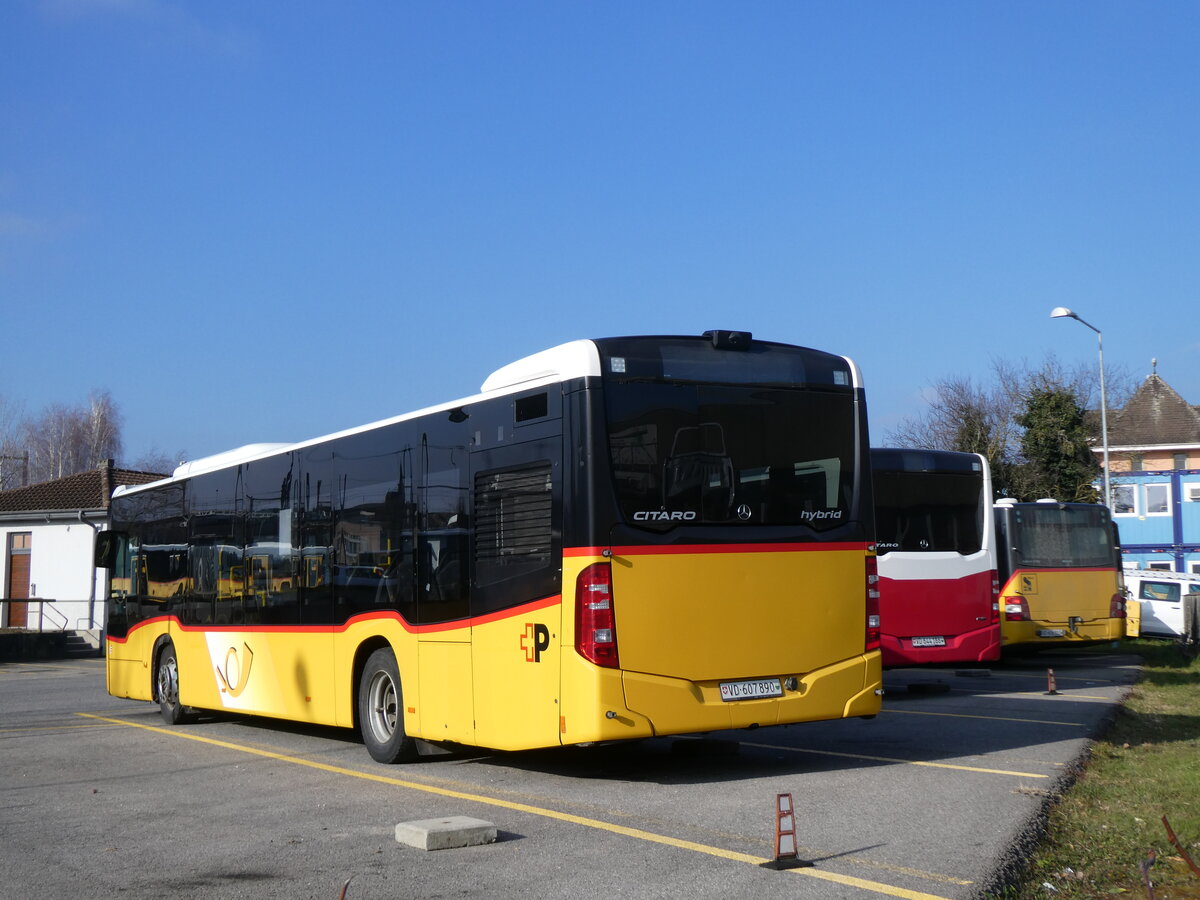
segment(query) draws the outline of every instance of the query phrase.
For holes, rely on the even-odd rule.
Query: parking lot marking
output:
[[[502,808],[617,834],[635,839],[674,847],[728,860],[759,866],[772,860],[754,855],[698,843],[556,810],[402,779],[338,766],[197,734],[87,713],[79,712],[80,717],[135,728],[331,773]],[[783,871],[858,888],[872,893],[911,900],[949,900],[945,897],[809,867]]]
[[[1060,680],[1083,682],[1097,685],[1106,684],[1120,686],[1130,682],[1122,680],[1089,676],[1060,675],[1055,676]],[[1039,673],[1009,672],[1001,673],[1000,677],[1005,677],[1029,679],[1035,679],[1044,682],[1047,674],[1043,671]]]
[[[1048,720],[1043,720],[1013,717],[976,715],[957,713],[910,710],[904,710],[885,707],[881,712],[888,713],[933,716],[988,720],[993,721],[1004,721],[1037,724],[1086,727],[1086,723]]]
[[[928,767],[1028,778],[1049,779],[1049,775],[1034,773],[984,768],[946,763],[939,763],[869,755],[795,747],[791,746],[762,744],[745,742],[745,746],[751,746],[763,749],[777,750],[854,759],[885,762]]]
[[[49,672],[65,672],[70,674],[91,676],[96,673],[86,668],[54,664],[18,662],[0,666],[0,676],[6,675],[17,676],[43,675]]]
[[[1045,696],[1045,691],[1038,691],[973,689],[966,693],[977,695],[1002,696],[1025,698],[1033,697],[1040,698]],[[1102,701],[1108,703],[1114,703],[1119,702],[1119,698],[1108,697],[1100,695],[1077,694],[1069,690],[1060,692],[1060,696],[1072,700],[1085,700]],[[1047,702],[1059,703],[1063,701],[1055,699]]]
[[[0,734],[16,734],[38,732],[47,732],[74,731],[93,728],[108,728],[108,724],[102,723],[94,724],[64,723],[60,725],[29,726],[10,728],[0,728]]]

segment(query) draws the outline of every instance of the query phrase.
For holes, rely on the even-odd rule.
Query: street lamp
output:
[[[1067,317],[1075,319],[1096,333],[1098,337],[1101,404],[1101,421],[1103,452],[1103,501],[1106,506],[1111,506],[1109,454],[1107,423],[1107,405],[1104,370],[1102,335],[1101,331],[1081,318],[1078,314],[1065,307],[1056,307],[1049,315],[1053,318]]]

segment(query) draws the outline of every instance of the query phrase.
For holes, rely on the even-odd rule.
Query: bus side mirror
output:
[[[96,568],[111,569],[115,568],[120,544],[119,534],[110,531],[97,532],[94,550],[94,564]]]

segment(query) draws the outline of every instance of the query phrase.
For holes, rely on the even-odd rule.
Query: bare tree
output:
[[[1099,368],[1085,364],[1065,368],[1052,354],[1036,370],[1021,362],[993,359],[991,385],[982,386],[965,377],[948,377],[935,382],[927,410],[904,420],[884,438],[892,446],[980,453],[988,459],[997,495],[1024,499],[1043,495],[1047,462],[1039,451],[1039,459],[1028,459],[1028,449],[1035,444],[1025,439],[1033,405],[1044,405],[1047,391],[1072,397],[1083,412],[1084,433],[1099,434]],[[1107,403],[1110,409],[1124,404],[1136,388],[1133,380],[1121,366],[1106,372]],[[1087,492],[1081,488],[1071,488],[1080,497]]]
[[[101,466],[105,460],[117,458],[121,451],[120,414],[110,394],[105,392],[93,392],[87,404],[75,407],[53,404],[45,409],[40,418],[23,420],[18,428],[19,443],[28,454],[29,482],[33,483],[60,478]]]
[[[28,482],[28,461],[25,448],[20,439],[20,427],[24,413],[20,403],[0,394],[0,491],[25,486]]]
[[[155,447],[142,454],[130,464],[131,468],[138,471],[168,475],[183,461],[188,458],[187,451],[181,449],[172,454],[166,453]]]
[[[121,433],[122,417],[109,391],[92,391],[89,397],[89,406],[85,413],[84,431],[86,469],[98,467],[108,459],[118,460],[124,448]]]
[[[75,436],[75,417],[69,408],[61,404],[53,404],[45,408],[39,420],[29,419],[23,423],[23,442],[29,455],[31,484],[63,477],[67,474],[73,474],[73,460],[69,458],[71,446]]]
[[[1011,491],[1011,463],[1019,447],[1020,432],[1013,418],[1019,408],[1021,379],[1017,368],[1002,362],[993,362],[994,383],[988,387],[980,386],[968,377],[948,377],[935,382],[928,408],[921,414],[904,420],[884,438],[892,446],[950,450],[983,454],[992,468],[994,487],[1002,497]]]

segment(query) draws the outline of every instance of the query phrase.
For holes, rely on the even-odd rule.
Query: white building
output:
[[[95,532],[106,528],[112,489],[121,484],[142,484],[165,476],[115,468],[111,459],[99,468],[60,479],[0,492],[0,628],[19,631],[81,633],[98,648],[103,625],[108,572],[93,565],[93,548]]]

